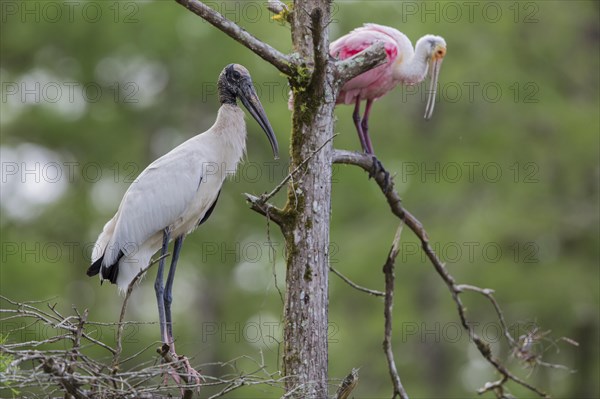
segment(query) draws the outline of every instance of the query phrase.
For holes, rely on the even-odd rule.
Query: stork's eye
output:
[[[241,74],[238,71],[234,70],[233,70],[232,74],[232,78],[237,81],[238,80],[241,78]]]

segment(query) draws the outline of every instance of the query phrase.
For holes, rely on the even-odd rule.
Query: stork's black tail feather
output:
[[[125,255],[121,250],[115,263],[107,267],[102,267],[102,264],[104,256],[101,257],[90,266],[87,271],[87,276],[92,276],[96,275],[102,271],[102,279],[109,280],[112,284],[116,284],[119,270],[119,263],[120,259]]]
[[[87,276],[94,276],[98,274],[100,270],[101,266],[104,256],[102,256],[89,267],[87,271]]]

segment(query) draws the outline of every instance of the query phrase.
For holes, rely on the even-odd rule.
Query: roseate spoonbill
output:
[[[431,117],[434,107],[438,77],[443,59],[446,53],[446,42],[441,36],[426,35],[418,40],[414,49],[406,35],[391,27],[369,23],[355,29],[330,44],[330,56],[340,60],[348,58],[364,50],[376,42],[383,42],[387,56],[387,62],[356,77],[347,82],[342,88],[337,99],[337,104],[355,104],[353,118],[363,150],[369,154],[373,154],[373,148],[368,132],[368,120],[373,102],[391,90],[399,83],[407,85],[414,85],[422,82],[429,72],[431,78],[425,114],[426,120]],[[362,121],[360,115],[360,104],[361,100],[366,100],[366,106]]]
[[[240,64],[230,64],[223,69],[218,80],[218,90],[221,104],[216,121],[210,129],[186,141],[149,165],[127,190],[115,215],[104,227],[96,242],[92,256],[92,264],[87,271],[88,276],[99,274],[101,281],[106,280],[118,285],[121,291],[126,290],[131,282],[140,271],[148,266],[152,255],[161,248],[161,254],[154,286],[157,300],[162,342],[174,353],[171,311],[172,289],[176,267],[184,237],[207,220],[213,211],[226,175],[234,173],[246,149],[246,129],[243,111],[236,105],[238,97],[266,134],[276,159],[278,158],[278,144],[272,128],[257,95],[248,70]],[[164,256],[171,238],[175,240],[172,259],[165,286],[163,287]]]

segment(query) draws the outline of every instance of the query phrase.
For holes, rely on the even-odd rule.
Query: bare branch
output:
[[[490,290],[485,290],[474,286],[457,284],[446,268],[444,264],[436,255],[430,244],[428,235],[420,222],[402,206],[400,196],[394,188],[394,181],[386,181],[386,172],[381,166],[373,177],[381,189],[387,200],[392,212],[406,224],[421,241],[422,248],[437,272],[448,287],[456,306],[462,326],[469,333],[469,337],[475,344],[481,354],[503,377],[500,382],[492,383],[493,389],[497,391],[499,386],[510,380],[532,391],[541,397],[549,397],[547,393],[533,386],[512,373],[493,355],[489,344],[479,337],[466,317],[466,309],[459,295],[465,290],[476,291],[488,297],[492,301],[507,335],[506,326],[503,315]],[[374,156],[341,150],[334,150],[333,163],[349,164],[358,166],[368,172],[374,171]],[[515,340],[511,336],[508,340],[514,344]]]
[[[384,335],[383,348],[386,355],[388,366],[394,389],[392,399],[398,396],[402,399],[408,399],[408,396],[402,384],[396,367],[391,344],[392,330],[392,319],[393,299],[395,280],[394,267],[396,258],[399,252],[399,245],[403,224],[401,222],[397,230],[389,253],[382,271],[385,275],[385,290],[384,313],[385,322],[384,325]]]
[[[387,54],[386,54],[383,42],[376,42],[365,50],[347,59],[338,61],[335,63],[336,69],[336,81],[340,87],[345,83],[353,78],[378,66],[384,64],[387,60]]]
[[[291,76],[295,74],[294,64],[291,58],[253,36],[235,23],[228,19],[218,12],[212,9],[202,2],[198,0],[175,0],[180,4],[192,12],[199,16],[237,41],[274,66],[280,71],[286,75]]]
[[[351,280],[332,267],[330,265],[330,271],[331,271],[338,276],[345,282],[352,287],[358,290],[374,296],[380,297],[384,297],[385,293],[380,291],[374,290],[367,288],[361,286],[355,283]]]

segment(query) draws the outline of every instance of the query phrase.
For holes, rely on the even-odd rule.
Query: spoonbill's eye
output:
[[[444,54],[443,50],[439,49],[437,51],[437,55],[442,56]]]
[[[232,76],[234,80],[239,80],[241,78],[241,74],[237,71],[234,70],[232,73]]]

